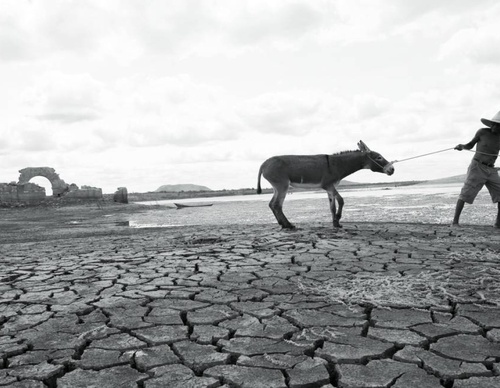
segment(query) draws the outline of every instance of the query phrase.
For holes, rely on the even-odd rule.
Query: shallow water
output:
[[[359,189],[340,191],[345,200],[343,222],[401,222],[451,224],[456,201],[462,185],[453,185],[417,185],[393,188]],[[253,224],[272,224],[277,222],[267,205],[272,195],[256,195],[142,202],[142,204],[165,205],[165,207],[133,215],[129,222],[131,227],[159,227],[190,225]],[[326,192],[300,192],[287,195],[284,205],[284,211],[288,219],[299,227],[301,223],[331,225],[331,218]],[[462,214],[461,224],[493,225],[497,214],[496,205],[492,204],[487,190],[483,188],[473,205],[466,205]],[[177,210],[173,203],[214,203],[209,207],[196,207]]]

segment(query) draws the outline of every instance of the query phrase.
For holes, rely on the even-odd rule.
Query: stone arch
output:
[[[47,167],[30,167],[19,170],[20,174],[18,184],[24,184],[29,182],[33,177],[41,176],[46,178],[50,181],[52,186],[53,196],[59,197],[69,191],[69,185],[64,182],[55,171],[53,168]]]

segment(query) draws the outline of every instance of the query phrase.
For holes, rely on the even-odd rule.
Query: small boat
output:
[[[204,204],[190,203],[189,203],[174,203],[174,204],[177,208],[178,209],[196,207],[206,207],[214,205],[211,203]]]

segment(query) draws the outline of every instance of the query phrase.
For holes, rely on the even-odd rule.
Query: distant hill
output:
[[[341,180],[339,184],[339,186],[346,186],[363,185],[364,183],[355,182],[346,180]]]
[[[460,175],[459,175],[443,178],[431,180],[421,183],[424,184],[445,184],[462,183],[464,182],[466,178],[466,174],[462,174]]]
[[[163,185],[154,191],[157,192],[178,192],[185,191],[183,192],[190,191],[211,191],[211,189],[207,187],[193,184],[175,184],[171,185]]]

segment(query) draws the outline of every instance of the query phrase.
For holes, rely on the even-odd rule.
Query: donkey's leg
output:
[[[334,187],[333,189],[333,193],[338,203],[338,209],[336,214],[337,224],[338,227],[341,227],[340,223],[339,225],[340,220],[342,217],[342,211],[344,206],[344,202],[343,198]]]
[[[336,228],[340,228],[342,227],[339,222],[340,221],[343,203],[343,199],[338,194],[338,192],[333,188],[332,188],[328,191],[328,195],[330,206],[330,210],[332,215],[333,223],[333,227]],[[340,198],[339,203],[339,208],[337,212],[335,199],[337,198],[337,200],[339,196]]]
[[[284,214],[282,209],[284,200],[287,194],[288,189],[289,185],[287,184],[285,185],[279,185],[273,186],[274,190],[274,194],[269,204],[269,206],[273,212],[279,224],[284,228],[289,229],[293,229],[295,228],[293,224],[291,224]]]
[[[332,191],[328,191],[328,196],[330,209],[333,221],[333,224],[334,228],[338,227],[338,221],[336,217],[336,209],[335,196]]]
[[[283,226],[279,217],[275,209],[276,209],[275,203],[277,202],[278,192],[274,187],[274,193],[272,198],[268,205],[269,205],[269,207],[273,213],[278,223],[282,226]]]

